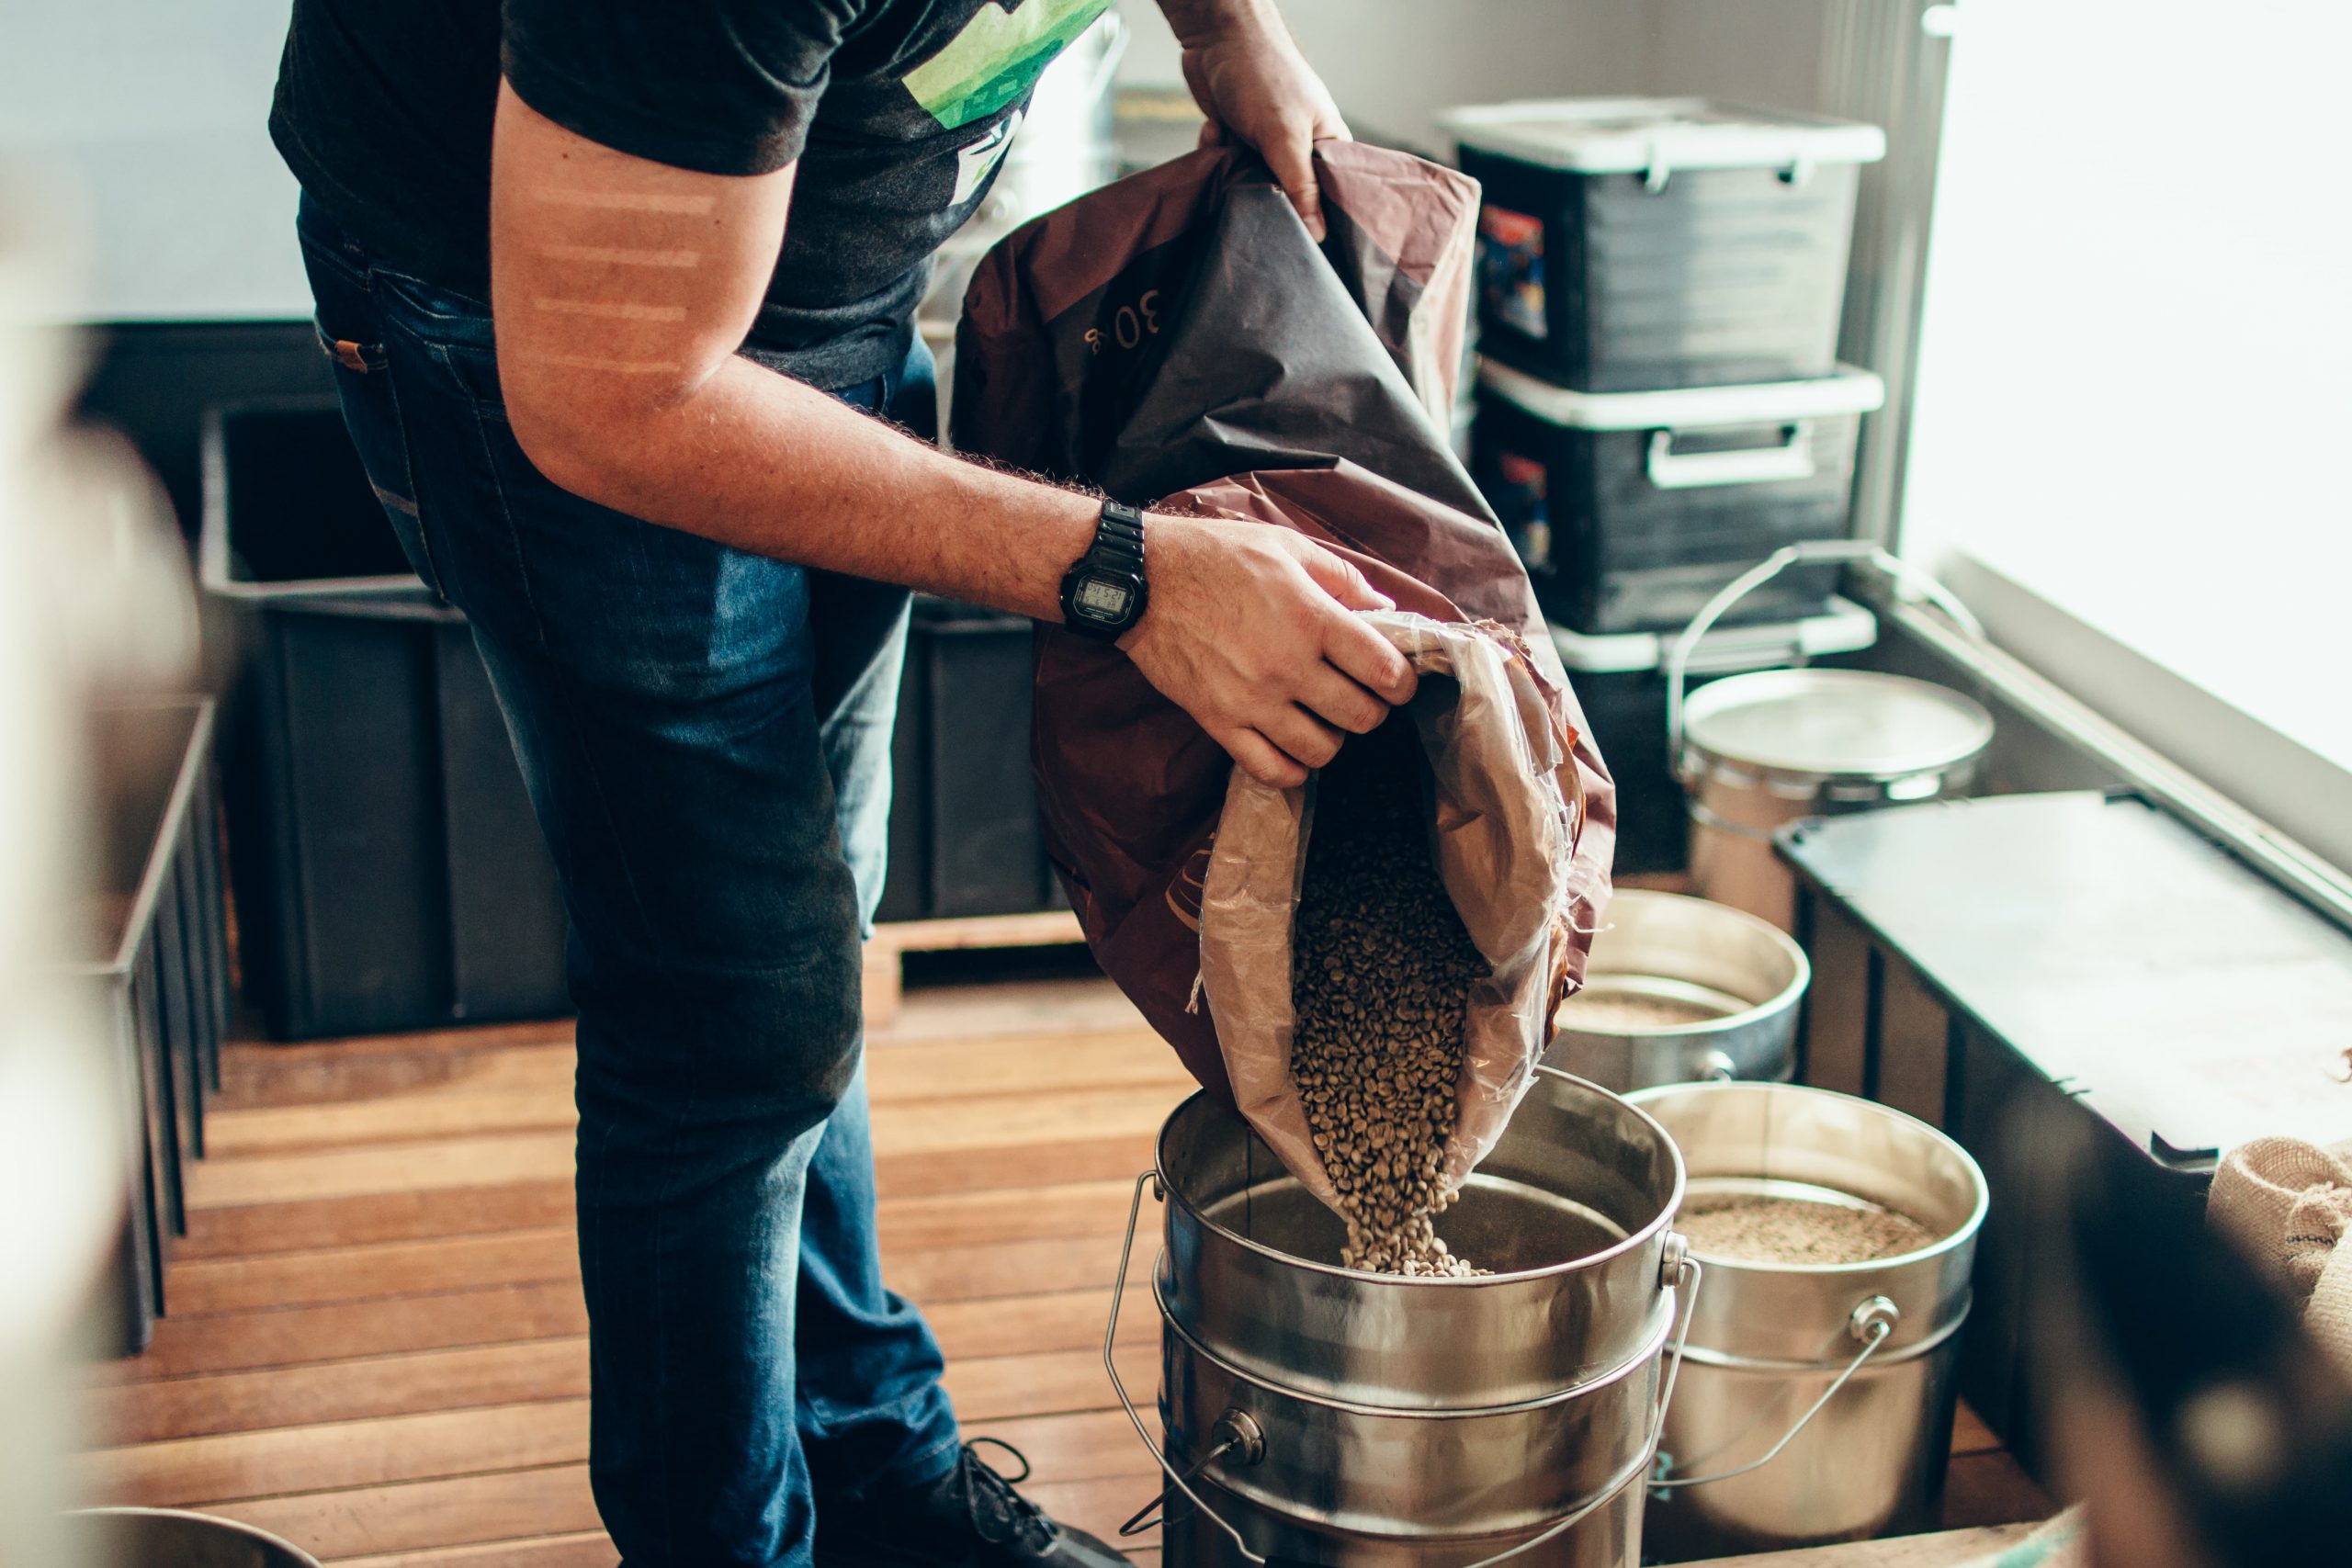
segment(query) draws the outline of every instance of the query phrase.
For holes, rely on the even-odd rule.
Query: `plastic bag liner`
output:
[[[1444,427],[1464,359],[1476,184],[1406,154],[1340,141],[1317,149],[1328,239],[1318,247],[1259,160],[1243,149],[1208,148],[1103,188],[1017,230],[984,257],[967,294],[957,342],[951,431],[958,449],[1094,487],[1134,505],[1306,534],[1348,558],[1398,607],[1367,617],[1431,675],[1409,711],[1431,763],[1441,876],[1493,974],[1475,994],[1448,1182],[1459,1182],[1499,1137],[1582,966],[1607,896],[1615,799],[1515,553],[1447,443]],[[1289,942],[1312,791],[1261,787],[1115,649],[1044,625],[1036,640],[1032,756],[1048,847],[1097,960],[1213,1096],[1244,1112],[1302,1182],[1329,1201],[1289,1077]]]
[[[1551,1035],[1574,941],[1570,874],[1583,789],[1541,684],[1505,632],[1385,611],[1366,615],[1422,673],[1421,692],[1408,707],[1431,773],[1435,862],[1448,895],[1490,972],[1466,998],[1464,1062],[1457,1084],[1458,1117],[1446,1149],[1443,1185],[1455,1188],[1500,1137]],[[1276,789],[1233,770],[1202,896],[1201,971],[1235,1103],[1287,1168],[1328,1204],[1336,1202],[1289,1074],[1292,1036],[1292,920],[1313,812],[1313,788]]]

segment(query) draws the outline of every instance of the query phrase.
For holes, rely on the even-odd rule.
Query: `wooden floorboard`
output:
[[[594,1530],[599,1525],[584,1462],[254,1500],[220,1510],[298,1543],[325,1560]]]
[[[86,1484],[122,1503],[162,1507],[203,1507],[263,1496],[359,1488],[510,1469],[583,1462],[588,1453],[588,1401],[579,1398],[461,1410],[440,1410],[344,1423],[317,1423],[153,1442],[97,1451],[84,1457]]]
[[[126,1383],[210,1372],[230,1372],[586,1334],[585,1310],[576,1282],[557,1281],[202,1316],[169,1316],[158,1323],[147,1354],[104,1373]]]
[[[90,1498],[220,1512],[273,1529],[342,1568],[615,1568],[587,1487],[587,1328],[571,1226],[572,1048],[569,1024],[541,1023],[289,1046],[236,1043],[223,1055],[224,1091],[209,1122],[209,1156],[188,1173],[189,1230],[168,1268],[171,1310],[144,1357],[90,1370],[88,1427],[99,1445],[77,1461]],[[1150,1163],[1155,1131],[1191,1083],[1110,986],[1080,979],[914,992],[869,1052],[882,1247],[892,1285],[923,1305],[948,1359],[946,1386],[968,1428],[1016,1443],[1035,1468],[1028,1495],[1080,1527],[1105,1536],[1153,1495],[1155,1465],[1116,1405],[1101,1363],[1101,1339],[1135,1176]],[[2048,1508],[1985,1428],[1962,1411],[1951,1489],[1953,1521],[1991,1524]],[[1118,1366],[1146,1409],[1158,1382],[1157,1326],[1145,1274],[1135,1272],[1124,1304]],[[1896,1553],[1835,1558],[1838,1568],[1917,1568],[1955,1560]],[[1148,1534],[1131,1543],[1133,1562],[1158,1563]]]
[[[185,1262],[171,1274],[171,1312],[191,1317],[234,1312],[360,1301],[578,1279],[577,1239],[571,1225],[444,1238]]]
[[[513,1069],[508,1064],[552,1050],[569,1055],[574,1035],[570,1021],[480,1026],[291,1044],[230,1043],[221,1051],[221,1089],[214,1103],[226,1111],[267,1110],[300,1104],[362,1101],[470,1082]]]
[[[1100,1349],[1109,1302],[1108,1280],[1101,1287],[1080,1291],[927,1306],[926,1314],[950,1362],[970,1358],[1081,1349]],[[1153,1312],[1148,1284],[1130,1279],[1122,1316],[1123,1338],[1128,1319]]]
[[[200,1210],[190,1214],[189,1234],[175,1244],[175,1261],[223,1257],[254,1257],[269,1253],[356,1245],[441,1238],[571,1224],[575,1196],[570,1171],[563,1175],[538,1179],[445,1189],[429,1193],[362,1194],[347,1198],[266,1201]]]
[[[543,1538],[522,1541],[497,1541],[424,1551],[342,1559],[343,1568],[616,1568],[618,1555],[601,1529]]]
[[[446,1077],[395,1094],[373,1087],[377,1098],[254,1106],[227,1119],[208,1148],[214,1156],[241,1157],[274,1153],[326,1151],[361,1144],[394,1144],[489,1134],[568,1128],[576,1120],[571,1099],[574,1052],[567,1043],[514,1048],[461,1059]],[[928,1100],[960,1102],[975,1097],[1035,1098],[1040,1086],[1070,1085],[1092,1093],[1126,1088],[1186,1091],[1193,1086],[1180,1063],[1145,1029],[1132,1028],[1040,1041],[1013,1037],[977,1041],[910,1042],[872,1055],[868,1076],[868,1096],[876,1106]],[[353,1079],[375,1085],[395,1077],[380,1058]],[[322,1081],[324,1069],[314,1069],[306,1078]]]
[[[1133,1179],[1152,1164],[1151,1132],[1140,1131],[1108,1136],[1076,1136],[1023,1146],[876,1154],[877,1189],[883,1200],[945,1195],[989,1188]]]
[[[545,1399],[586,1396],[590,1384],[585,1333],[578,1336],[200,1375],[92,1389],[92,1430],[105,1442],[118,1446],[177,1438]]]
[[[882,1247],[888,1253],[975,1242],[989,1242],[1116,1233],[1124,1225],[1135,1183],[1130,1179],[889,1199],[877,1203],[877,1221]]]

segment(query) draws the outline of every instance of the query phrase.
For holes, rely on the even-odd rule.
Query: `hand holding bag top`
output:
[[[1120,502],[1303,533],[1351,560],[1397,608],[1365,615],[1424,675],[1407,712],[1430,771],[1435,860],[1443,884],[1490,973],[1473,987],[1445,1184],[1456,1187],[1500,1135],[1575,985],[1607,896],[1615,800],[1517,558],[1443,436],[1463,358],[1476,186],[1461,175],[1398,152],[1335,141],[1317,149],[1329,238],[1318,248],[1261,164],[1245,149],[1208,148],[1095,192],[1013,232],[983,260],[969,291],[957,344],[952,434],[958,449],[1102,489]],[[1290,1076],[1291,931],[1315,784],[1284,791],[1255,783],[1114,648],[1041,626],[1036,649],[1033,756],[1049,849],[1098,960],[1212,1094],[1238,1108],[1311,1191],[1332,1200]]]

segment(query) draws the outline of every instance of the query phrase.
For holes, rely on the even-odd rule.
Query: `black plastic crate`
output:
[[[1878,1100],[1947,1130],[1984,1165],[1990,1189],[1961,1363],[1962,1395],[2030,1468],[2046,1475],[2042,1442],[2055,1392],[2030,1349],[2064,1267],[2052,1151],[2082,1143],[2109,1189],[2131,1202],[2155,1256],[2177,1255],[2203,1226],[2204,1194],[2222,1152],[2252,1137],[2277,1134],[2333,1142],[2352,1123],[2352,1089],[2329,1076],[2352,1005],[2352,937],[2141,797],[2069,792],[1931,803],[1814,820],[1782,829],[1780,851],[1798,874],[1798,931],[1815,971],[1800,1036],[1803,1081]],[[2150,1299],[2149,1314],[2176,1312],[2177,1301]]]
[[[1633,634],[1589,636],[1555,626],[1553,638],[1585,715],[1588,726],[1616,785],[1618,818],[1614,868],[1621,874],[1679,872],[1688,865],[1690,826],[1683,787],[1676,777],[1666,734],[1667,682],[1661,666],[1674,638],[1669,635]],[[1693,657],[1688,680],[1691,691],[1724,674],[1809,664],[1814,659],[1860,650],[1875,641],[1876,621],[1870,612],[1843,599],[1833,600],[1827,614],[1797,622],[1726,627],[1710,633]]]
[[[925,595],[916,600],[893,743],[894,784],[889,835],[889,865],[878,917],[889,920],[1026,913],[1066,904],[1046,856],[1029,755],[1033,628],[1029,621]]]
[[[1883,400],[1880,378],[1854,368],[1812,381],[1650,393],[1592,394],[1559,388],[1488,361],[1479,371],[1473,473],[1518,549],[1548,616],[1580,632],[1601,634],[1679,629],[1735,577],[1787,543],[1844,537],[1849,528],[1855,456],[1861,417]],[[1741,601],[1725,618],[1731,622],[1787,621],[1820,613],[1835,591],[1838,568],[1835,562],[1789,569]]]
[[[1581,99],[1504,104],[1450,111],[1440,122],[1457,141],[1461,166],[1484,186],[1478,234],[1479,323],[1484,352],[1555,380],[1594,391],[1642,390],[1805,378],[1829,373],[1840,324],[1860,164],[1883,156],[1884,136],[1870,125],[1682,99]]]
[[[207,422],[203,578],[209,594],[240,612],[243,654],[223,760],[243,985],[276,1038],[298,1039],[563,1014],[570,1010],[564,970],[566,924],[558,885],[487,677],[462,614],[436,600],[411,572],[330,400],[221,408]]]
[[[175,698],[101,706],[91,718],[97,822],[95,897],[83,928],[96,957],[81,967],[130,1096],[127,1100],[130,1201],[126,1224],[102,1294],[124,1354],[142,1350],[164,1305],[164,1264],[173,1236],[186,1232],[185,1164],[203,1152],[205,1099],[218,1084],[220,1045],[227,1018],[227,940],[212,765],[213,706],[207,699]]]

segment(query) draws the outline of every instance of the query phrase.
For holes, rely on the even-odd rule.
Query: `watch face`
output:
[[[1090,618],[1108,623],[1118,621],[1126,615],[1134,596],[1132,585],[1114,578],[1090,575],[1081,580],[1072,599],[1075,610]]]

